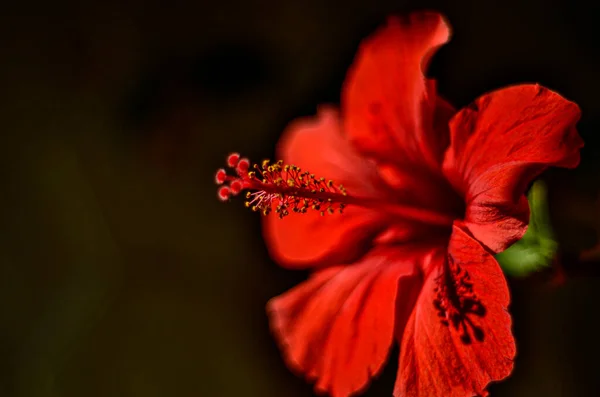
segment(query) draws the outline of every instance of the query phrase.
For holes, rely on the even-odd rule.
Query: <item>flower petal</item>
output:
[[[511,373],[516,352],[514,340],[511,331],[511,320],[507,308],[510,299],[506,282],[497,261],[461,226],[454,226],[447,257],[441,253],[437,258],[437,265],[432,267],[402,337],[399,369],[394,396],[399,397],[427,397],[431,396],[466,397],[477,395],[487,396],[486,387],[490,382],[503,379]],[[468,295],[470,287],[475,295]]]
[[[368,249],[372,239],[383,230],[390,221],[385,214],[364,207],[348,206],[342,214],[326,214],[322,217],[318,211],[309,211],[303,214],[291,213],[283,219],[273,216],[267,216],[263,221],[265,238],[272,257],[281,264],[287,267],[298,268],[348,262],[360,256]],[[320,177],[333,180],[335,184],[342,184],[350,194],[356,197],[382,198],[389,195],[389,189],[379,177],[376,167],[370,162],[359,155],[341,133],[338,112],[332,108],[322,107],[316,118],[299,120],[291,124],[284,133],[278,147],[278,156],[288,164],[293,164]]]
[[[364,388],[378,372],[386,360],[394,337],[394,327],[402,329],[409,315],[421,285],[421,279],[417,262],[426,253],[425,249],[404,252],[396,248],[377,248],[356,264],[332,267],[317,271],[305,282],[284,294],[271,300],[267,306],[273,332],[282,350],[287,365],[293,370],[316,382],[315,387],[316,392],[326,392],[333,397],[346,397]]]
[[[573,168],[579,163],[579,151],[583,144],[574,127],[580,116],[579,107],[558,94],[538,85],[528,84],[515,86],[495,91],[479,98],[473,104],[457,113],[450,122],[451,144],[445,156],[442,169],[455,188],[464,195],[467,205],[465,223],[474,236],[495,252],[501,252],[525,233],[529,216],[529,207],[524,194],[528,184],[549,166]]]
[[[362,43],[353,65],[348,74],[342,96],[342,107],[345,131],[360,151],[378,161],[428,166],[437,169],[443,153],[448,144],[449,136],[446,123],[434,122],[435,117],[447,119],[454,113],[453,108],[437,96],[434,82],[424,77],[424,71],[436,49],[448,41],[450,36],[450,27],[439,13],[427,12],[416,12],[405,18],[389,18],[387,24]]]

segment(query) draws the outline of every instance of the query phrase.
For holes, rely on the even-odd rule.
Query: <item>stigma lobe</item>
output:
[[[342,213],[346,205],[348,196],[344,187],[322,177],[318,178],[313,174],[294,165],[284,164],[282,160],[272,163],[268,160],[264,160],[261,165],[253,164],[253,170],[248,172],[250,168],[250,161],[245,158],[240,158],[240,154],[234,153],[227,158],[227,166],[235,172],[234,176],[228,174],[225,169],[219,169],[215,176],[215,182],[221,186],[218,191],[219,200],[226,201],[246,190],[246,199],[245,206],[266,216],[274,211],[281,219],[292,212],[299,213],[305,213],[309,210],[318,211],[323,217],[325,213],[332,214],[336,212]]]

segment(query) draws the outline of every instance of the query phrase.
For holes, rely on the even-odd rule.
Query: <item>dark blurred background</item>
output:
[[[600,44],[595,37],[600,10],[595,2],[503,1],[407,2],[397,1],[171,1],[87,2],[34,0],[2,5],[0,19],[0,397],[312,396],[311,386],[287,371],[269,334],[264,308],[266,301],[301,281],[307,274],[282,270],[269,259],[261,237],[259,217],[238,202],[218,203],[212,177],[230,151],[237,150],[257,160],[271,156],[279,133],[292,118],[314,114],[317,103],[338,102],[341,85],[359,43],[392,13],[423,8],[439,9],[449,17],[455,36],[435,57],[429,74],[437,78],[442,95],[461,107],[483,92],[516,82],[540,82],[579,103],[584,113],[579,129],[587,144],[582,165],[575,172],[555,171],[547,175],[555,225],[563,250],[574,253],[595,244],[598,220],[600,96]],[[512,378],[491,388],[493,396],[600,396],[599,278],[583,275],[558,288],[529,280],[511,280],[513,317],[519,352]],[[381,377],[373,383],[365,396],[391,396],[398,361],[394,355]]]

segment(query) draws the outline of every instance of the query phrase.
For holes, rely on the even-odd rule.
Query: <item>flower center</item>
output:
[[[434,290],[436,297],[433,302],[442,323],[446,326],[450,326],[459,333],[461,341],[466,344],[471,344],[473,338],[480,342],[484,340],[484,334],[482,329],[474,323],[472,317],[482,317],[486,315],[486,309],[473,291],[473,284],[468,273],[448,255],[445,267],[440,275],[435,279],[436,285]]]
[[[424,222],[429,224],[449,226],[453,223],[454,217],[426,209],[403,205],[373,198],[360,197],[350,194],[342,185],[315,175],[294,165],[285,165],[282,160],[273,163],[268,160],[264,160],[261,165],[253,164],[251,172],[249,159],[241,158],[236,152],[227,157],[227,166],[234,171],[235,175],[229,175],[225,169],[219,169],[215,176],[216,183],[221,186],[218,191],[218,196],[222,201],[226,201],[246,190],[246,206],[265,215],[275,212],[281,219],[291,213],[305,213],[310,210],[318,211],[321,215],[338,213],[342,214],[345,208],[350,205],[372,208],[390,215]]]

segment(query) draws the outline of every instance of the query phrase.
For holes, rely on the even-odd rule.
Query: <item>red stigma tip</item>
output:
[[[237,153],[233,153],[228,156],[227,161],[228,166],[232,168],[236,167],[240,158],[240,155]]]
[[[236,172],[241,176],[247,173],[248,169],[249,169],[250,163],[248,159],[244,158],[243,158],[239,160],[239,161],[236,168]]]
[[[238,179],[239,180],[233,180],[230,184],[231,193],[234,195],[236,195],[242,191],[243,186],[242,182]]]
[[[231,191],[229,187],[225,186],[222,187],[218,189],[218,196],[221,201],[226,201],[230,198],[231,194]]]
[[[223,184],[226,181],[227,177],[226,171],[224,169],[220,169],[216,172],[215,177],[215,182],[219,185]]]

